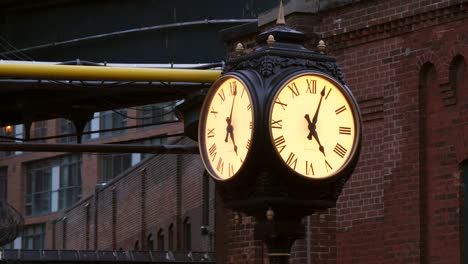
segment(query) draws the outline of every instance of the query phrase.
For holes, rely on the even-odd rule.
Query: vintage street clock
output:
[[[199,142],[200,154],[207,170],[212,177],[220,181],[227,181],[233,178],[242,169],[249,152],[253,135],[254,123],[254,110],[251,93],[244,81],[238,76],[228,74],[223,76],[215,82],[208,93],[200,113]]]
[[[360,138],[360,116],[355,102],[348,88],[324,73],[313,71],[300,71],[291,75],[280,85],[273,98],[269,112],[269,126],[271,142],[274,146],[275,151],[282,161],[284,165],[297,174],[313,179],[320,179],[331,178],[339,174],[355,156],[356,151]]]
[[[325,54],[324,41],[318,42],[316,51],[306,49],[303,44],[305,35],[301,32],[285,27],[281,4],[276,26],[260,34],[257,39],[258,46],[250,52],[245,52],[242,44],[236,44],[236,53],[228,60],[222,77],[216,81],[207,93],[199,116],[198,138],[201,157],[207,171],[216,181],[216,190],[222,198],[224,207],[255,217],[254,238],[266,242],[272,263],[288,263],[290,249],[295,240],[304,237],[303,217],[328,208],[334,207],[343,188],[357,164],[361,146],[362,123],[358,106],[351,92],[345,84],[344,77],[334,58]]]

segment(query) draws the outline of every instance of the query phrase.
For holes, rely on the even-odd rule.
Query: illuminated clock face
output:
[[[289,168],[304,176],[317,179],[331,177],[344,168],[354,153],[357,145],[358,133],[358,113],[354,104],[345,88],[331,79],[322,75],[314,73],[308,73],[299,75],[289,80],[278,90],[270,111],[270,133],[272,142],[277,153]]]
[[[243,82],[239,79],[232,76],[222,78],[216,82],[210,90],[208,94],[202,109],[199,131],[200,151],[203,161],[208,171],[215,179],[222,180],[226,180],[234,177],[244,163],[251,144],[253,127],[253,111],[251,95]]]

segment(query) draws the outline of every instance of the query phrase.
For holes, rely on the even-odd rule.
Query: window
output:
[[[174,230],[173,225],[172,223],[169,227],[168,242],[168,249],[171,251],[175,250],[174,249]]]
[[[25,197],[25,215],[40,215],[58,211],[66,208],[78,201],[81,197],[81,156],[77,155],[72,155],[54,159],[38,161],[27,164],[26,168]]]
[[[38,162],[29,165],[27,169],[26,182],[26,202],[25,215],[37,215],[47,213],[51,211],[51,175],[52,171],[51,167],[50,162],[42,161],[44,162]]]
[[[61,118],[60,117],[57,121],[58,123],[57,128],[58,126],[58,134],[60,135],[75,134],[75,128],[73,122],[67,119]],[[65,136],[67,137],[62,137],[58,138],[58,142],[61,143],[72,143],[76,142],[76,136]]]
[[[162,122],[167,121],[171,121],[176,120],[176,116],[175,115],[174,110],[176,103],[174,100],[173,102],[169,102],[154,104],[146,105],[141,108],[142,116],[143,120],[143,124],[150,124]]]
[[[191,223],[190,218],[187,217],[184,221],[183,225],[183,229],[184,239],[183,238],[184,246],[184,250],[190,251],[192,249],[191,246],[191,238],[192,240],[191,234],[192,230],[191,229]]]
[[[139,142],[142,144],[147,145],[160,145],[167,144],[167,137],[163,137],[161,138],[157,138],[147,139]],[[152,156],[155,154],[147,153],[142,153],[142,160]]]
[[[162,229],[161,228],[158,232],[158,238],[157,236],[158,242],[158,249],[159,251],[163,251],[165,250],[165,246],[164,241],[165,243],[164,230]]]
[[[0,201],[2,200],[6,200],[7,198],[7,167],[3,167],[1,168],[0,169]]]
[[[45,226],[44,224],[35,224],[37,225],[32,225],[24,227],[22,243],[23,242],[22,248],[25,249],[44,249]]]
[[[124,108],[123,110],[109,111],[101,112],[100,115],[100,130],[102,130],[118,128],[126,127],[127,125],[127,120],[126,116],[127,112]],[[109,136],[118,134],[125,133],[125,130],[121,130],[102,132],[101,131],[100,136]]]
[[[154,246],[153,235],[150,233],[147,238],[147,246],[148,250],[152,251],[154,250]]]
[[[59,204],[58,208],[61,210],[69,207],[79,200],[81,199],[81,159],[77,156],[67,156],[62,158],[61,157],[60,168],[60,180],[59,187],[60,185],[59,194]]]
[[[466,70],[466,63],[463,56],[459,55],[458,55],[453,58],[453,59],[449,67],[449,82],[453,89],[457,89],[460,85],[464,83],[465,74]]]
[[[32,131],[31,136],[33,139],[38,138],[43,138],[47,136],[47,121],[37,121],[33,123],[32,127]],[[46,140],[45,139],[42,139],[38,140],[34,140],[34,142],[46,142]]]
[[[132,163],[132,158],[131,154],[107,154],[102,157],[102,178],[104,182],[106,182],[114,178],[118,175],[125,171],[127,169],[131,167]]]
[[[0,137],[1,135],[0,141],[3,142],[14,142],[14,140],[8,138],[14,138],[15,136],[15,130],[14,126],[8,126],[0,128]],[[14,152],[10,151],[4,151],[0,152],[0,157],[6,157],[10,156],[14,154]]]

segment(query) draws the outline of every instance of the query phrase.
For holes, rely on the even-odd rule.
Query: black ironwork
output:
[[[5,201],[0,199],[0,246],[3,246],[11,242],[20,235],[23,229],[24,225],[24,219],[22,215],[15,209]],[[0,259],[1,262],[1,256]]]
[[[303,46],[304,34],[300,32],[281,25],[260,34],[257,39],[259,47],[249,54],[243,54],[243,47],[239,45],[236,51],[239,55],[227,62],[224,74],[234,75],[244,81],[253,94],[254,123],[258,127],[252,132],[254,133],[249,153],[237,175],[230,179],[216,182],[226,208],[255,217],[254,235],[255,239],[264,241],[268,248],[270,263],[288,263],[291,247],[294,241],[305,236],[305,231],[301,220],[304,216],[312,214],[316,211],[334,207],[344,185],[350,176],[358,161],[360,146],[360,128],[357,133],[358,141],[355,153],[345,167],[332,177],[321,180],[297,176],[293,173],[274,155],[275,149],[268,136],[269,122],[269,110],[275,94],[285,80],[303,73],[319,73],[329,76],[345,87],[344,77],[334,58],[319,52],[308,50]],[[360,121],[356,126],[361,127]]]
[[[194,263],[203,263],[212,264],[216,263],[214,253],[210,252],[182,252],[160,251],[103,251],[99,250],[95,251],[81,250],[0,250],[0,262],[13,263],[97,263],[101,262],[110,263]]]

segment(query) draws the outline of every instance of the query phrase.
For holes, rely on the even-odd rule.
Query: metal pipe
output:
[[[184,69],[163,69],[147,68],[113,67],[89,66],[55,65],[19,64],[0,64],[0,78],[26,78],[35,79],[58,80],[81,80],[122,81],[153,81],[176,82],[191,82],[212,83],[221,75],[221,70],[206,70]]]
[[[55,64],[62,65],[74,65],[97,66],[122,67],[152,68],[190,69],[201,69],[224,68],[224,62],[198,63],[185,64],[181,63],[119,63],[99,62],[95,62],[83,60],[76,59],[76,60],[61,62],[47,61],[34,61],[12,60],[6,60],[0,59],[0,64],[38,64],[55,65]]]
[[[145,27],[114,32],[73,39],[64,41],[49,43],[30,47],[18,49],[11,51],[4,52],[0,53],[0,56],[5,55],[9,55],[18,53],[28,51],[52,47],[63,46],[61,45],[71,44],[83,41],[99,39],[109,37],[122,35],[132,33],[150,31],[181,27],[210,24],[225,24],[246,23],[257,22],[257,19],[230,19],[208,20],[204,20],[185,22],[167,24]]]
[[[197,145],[153,145],[131,144],[55,144],[33,143],[0,143],[0,151],[14,151],[37,152],[61,152],[80,153],[84,152],[103,153],[141,153],[164,154],[199,154],[199,150]]]

